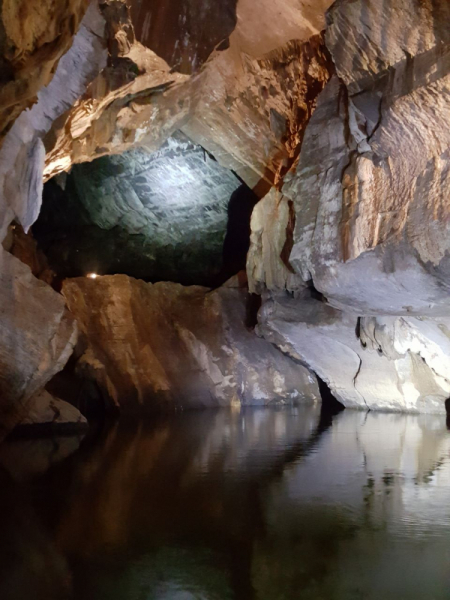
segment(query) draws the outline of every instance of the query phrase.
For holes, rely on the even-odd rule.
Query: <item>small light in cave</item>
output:
[[[92,279],[96,279],[100,276],[96,273],[90,273],[86,275],[88,276],[87,277]]]

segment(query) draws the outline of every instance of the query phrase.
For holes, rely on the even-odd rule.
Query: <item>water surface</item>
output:
[[[0,447],[0,583],[0,599],[5,600],[225,600],[370,600],[449,599],[450,593],[450,437],[443,417],[367,413],[347,411],[326,419],[317,407],[197,412],[134,427],[118,424],[92,439],[85,439],[72,455],[80,440],[12,441]]]

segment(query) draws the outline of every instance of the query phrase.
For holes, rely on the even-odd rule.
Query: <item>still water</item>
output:
[[[371,600],[448,599],[450,595],[450,436],[443,417],[367,413],[346,411],[328,419],[315,407],[194,413],[134,428],[118,425],[81,442],[75,438],[7,442],[0,449],[0,599],[4,600],[247,600]]]

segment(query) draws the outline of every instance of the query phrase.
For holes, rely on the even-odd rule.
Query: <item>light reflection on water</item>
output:
[[[0,463],[18,483],[11,482],[5,471],[0,478],[0,595],[1,600],[72,598],[76,600],[260,600],[447,599],[450,595],[450,437],[443,418],[436,416],[412,416],[345,411],[332,419],[322,417],[317,407],[191,413],[155,424],[132,428],[118,425],[93,440],[86,440],[75,454],[66,458],[68,441],[55,446],[52,454],[48,452],[48,442],[33,442],[34,450],[18,441],[0,446]]]

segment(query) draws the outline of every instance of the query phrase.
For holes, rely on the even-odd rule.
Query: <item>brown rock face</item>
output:
[[[45,149],[42,139],[55,120],[83,94],[87,86],[103,67],[106,62],[106,51],[104,40],[105,21],[99,12],[97,4],[93,2],[90,6],[68,52],[60,60],[54,76],[49,85],[39,91],[37,103],[29,110],[23,112],[16,121],[6,137],[0,150],[0,240],[4,237],[9,224],[14,218],[27,231],[38,216],[41,204],[45,155]]]
[[[184,83],[186,76],[171,73],[170,67],[165,60],[136,40],[129,9],[126,3],[121,0],[109,0],[99,5],[106,24],[104,36],[104,42],[109,52],[107,65],[90,84],[83,95],[56,120],[45,139],[47,153],[44,178],[48,179],[58,173],[70,169],[71,164],[87,161],[103,155],[122,152],[132,147],[145,144],[144,135],[149,131],[156,141],[155,148],[159,146],[171,132],[171,118],[178,122],[182,115],[174,114],[180,111],[180,107],[166,101],[163,93],[177,83]]]
[[[314,11],[306,0],[287,2],[262,0],[257,12],[248,0],[221,2],[191,0],[182,4],[180,20],[176,21],[177,3],[131,3],[131,14],[123,0],[108,0],[88,5],[87,0],[73,0],[55,5],[48,1],[36,8],[25,2],[4,0],[0,25],[0,115],[2,119],[0,139],[7,134],[0,150],[0,239],[4,238],[13,219],[27,232],[38,216],[41,203],[43,179],[68,169],[74,164],[137,146],[155,151],[176,131],[186,132],[214,153],[220,162],[237,170],[253,187],[261,179],[269,183],[276,182],[297,157],[305,125],[314,110],[316,98],[330,77],[331,64],[320,33],[330,0],[322,0]],[[3,252],[0,271],[4,282],[2,328],[6,342],[2,344],[0,369],[3,395],[0,420],[9,427],[15,423],[29,399],[65,362],[73,345],[74,329],[61,298],[43,284],[37,282],[23,265]],[[219,352],[228,384],[214,382],[215,367],[208,363],[208,376],[199,366],[204,356],[188,333],[176,343],[184,352],[191,342],[191,368],[200,378],[191,403],[198,405],[205,390],[221,403],[256,401],[265,403],[274,398],[291,400],[298,381],[290,366],[286,386],[278,376],[283,373],[270,346],[261,341],[277,376],[261,375],[244,350],[233,358]],[[184,392],[161,389],[150,389],[165,398],[181,395],[186,405],[191,402]],[[225,335],[222,318],[217,317],[217,333],[213,343],[219,346]],[[148,391],[145,378],[132,388],[140,395]],[[214,312],[203,290],[202,300],[194,300],[208,311]],[[249,375],[240,372],[236,363],[248,360]],[[310,385],[307,372],[301,371],[300,387]],[[218,304],[222,294],[240,294],[232,291],[211,294]],[[30,259],[27,248],[16,248],[23,258]],[[34,102],[39,91],[37,101],[29,111],[20,112]],[[118,393],[122,393],[121,384],[116,382]],[[261,348],[261,364],[266,353]],[[251,334],[242,328],[243,337]]]
[[[38,3],[31,3],[26,0],[3,0],[0,25],[0,140],[4,137],[18,115],[35,101],[37,92],[49,82],[59,59],[70,47],[74,35],[89,4],[88,0],[67,0],[67,2],[55,2],[48,0]]]
[[[180,72],[189,74],[196,70],[205,62],[216,47],[228,47],[228,38],[235,27],[237,18],[236,13],[237,0],[223,0],[219,2],[212,0],[173,0],[169,2],[154,2],[150,0],[132,0],[130,4],[132,21],[136,34],[137,41],[150,48],[173,68]]]
[[[297,365],[245,327],[246,311],[244,290],[223,287],[214,292],[198,287],[187,287],[168,283],[148,284],[122,275],[100,277],[96,280],[81,278],[66,281],[63,289],[69,308],[76,317],[87,344],[87,350],[78,363],[78,369],[95,381],[111,403],[123,411],[218,406],[304,402],[313,404],[319,397],[316,380],[304,367]]]
[[[31,396],[40,390],[55,373],[62,369],[72,352],[76,339],[76,325],[65,307],[64,299],[46,284],[34,278],[28,267],[2,249],[0,256],[0,336],[2,342],[0,346],[0,438],[11,428],[26,415],[27,404]]]
[[[88,425],[86,418],[72,405],[58,398],[53,397],[49,392],[43,390],[31,398],[28,405],[26,417],[21,421],[19,425],[23,433],[27,432],[40,431],[43,433],[72,432],[87,429]]]
[[[223,165],[236,170],[251,187],[262,178],[270,184],[277,183],[296,159],[302,143],[304,129],[315,107],[317,97],[329,79],[332,65],[320,34],[306,41],[292,40],[264,55],[257,57],[249,56],[235,46],[217,56],[193,84],[194,109],[182,130],[214,154]]]
[[[291,242],[295,224],[295,215],[292,201],[285,197],[274,188],[258,203],[252,213],[251,224],[250,249],[247,255],[247,270],[250,293],[263,294],[266,289],[276,293],[282,292],[286,290],[293,292],[304,289],[305,284],[300,276],[293,270],[289,261]]]

